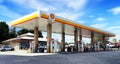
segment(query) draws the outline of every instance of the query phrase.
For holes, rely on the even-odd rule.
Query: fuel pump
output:
[[[61,43],[60,42],[56,42],[58,43],[58,47],[57,51],[60,52],[61,52],[61,46],[60,48]]]
[[[100,49],[100,43],[99,41],[96,45],[97,47],[97,51],[101,50]]]
[[[106,50],[110,50],[110,43],[109,43],[107,44],[106,45]]]
[[[97,51],[96,47],[97,48],[96,43],[95,42],[94,45],[94,50]]]
[[[51,45],[50,49],[51,47],[50,52],[53,53],[57,53],[60,47],[58,41],[58,39],[51,39]]]
[[[109,43],[109,50],[112,50],[112,47],[110,47],[111,43]]]
[[[58,40],[56,38],[54,41],[54,53],[57,53],[58,47]]]
[[[99,51],[99,42],[94,44],[95,50],[95,51]]]
[[[96,51],[98,51],[99,50],[98,43],[96,43]]]
[[[106,44],[106,51],[108,51],[110,47],[109,48],[109,44],[110,43]]]
[[[80,53],[80,41],[78,41],[78,50]]]
[[[84,46],[83,42],[79,42],[78,48],[79,46],[78,50],[81,52],[84,52]]]
[[[34,41],[30,41],[30,45],[28,51],[30,53],[34,52],[34,46],[35,48],[34,43]]]
[[[51,39],[50,48],[50,53],[53,53],[54,51],[54,39]]]

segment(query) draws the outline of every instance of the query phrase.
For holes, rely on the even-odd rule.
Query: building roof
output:
[[[21,37],[13,38],[3,41],[3,43],[12,41],[17,40],[25,39],[26,40],[34,40],[34,37],[29,37],[23,36],[25,37]],[[47,41],[47,39],[45,38],[38,38],[38,41]]]
[[[33,40],[34,38],[35,37],[31,37],[23,36],[25,37],[20,37],[20,39],[24,39]],[[45,38],[38,38],[38,41],[47,41],[47,39]]]
[[[2,43],[10,42],[16,40],[20,40],[20,38],[16,37],[18,38],[11,38],[4,41]]]
[[[29,40],[34,40],[34,36],[34,34],[30,33],[26,33],[21,35],[19,36],[21,37],[19,37],[8,39],[4,41],[3,40],[3,44],[5,42],[10,42],[11,41],[24,39]],[[47,39],[45,38],[38,38],[38,41],[47,41]],[[33,36],[33,37],[31,37],[29,36]]]
[[[85,25],[76,23],[68,19],[63,18],[55,15],[54,22],[52,22],[52,29],[53,27],[52,32],[57,33],[61,33],[62,29],[61,30],[63,23],[65,26],[65,34],[71,35],[75,35],[74,34],[75,27],[80,28],[82,29],[82,33],[83,37],[90,37],[91,31],[97,34],[97,35],[101,35],[102,37],[103,34],[108,37],[114,37],[115,35],[115,34],[105,31],[97,29],[92,27],[86,26]],[[43,31],[47,31],[47,25],[49,22],[49,20],[50,14],[43,11],[38,11],[36,12],[35,12],[20,18],[15,20],[11,23],[11,26],[15,27],[26,28],[24,29],[29,29],[33,30],[35,26],[39,27],[39,30]]]
[[[20,37],[25,36],[33,36],[34,38],[34,34],[32,33],[27,33],[20,35]]]

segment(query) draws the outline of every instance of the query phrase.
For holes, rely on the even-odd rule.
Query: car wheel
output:
[[[6,50],[4,49],[2,50],[0,51],[2,52]]]

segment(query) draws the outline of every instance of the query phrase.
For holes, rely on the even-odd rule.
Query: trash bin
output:
[[[40,46],[39,48],[38,46],[38,50],[40,53],[44,53],[44,46]]]
[[[69,52],[71,52],[71,47],[68,47],[67,50]]]
[[[44,52],[44,48],[39,48],[39,52],[43,53]]]
[[[87,45],[85,48],[86,53],[87,52],[88,52],[89,49]]]
[[[73,51],[75,51],[75,47],[73,47]]]

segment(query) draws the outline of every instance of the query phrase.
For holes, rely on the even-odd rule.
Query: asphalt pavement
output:
[[[70,53],[60,54],[46,55],[30,56],[26,56],[10,55],[0,55],[0,64],[120,64],[120,50],[118,51],[107,51],[93,52],[77,53]]]

